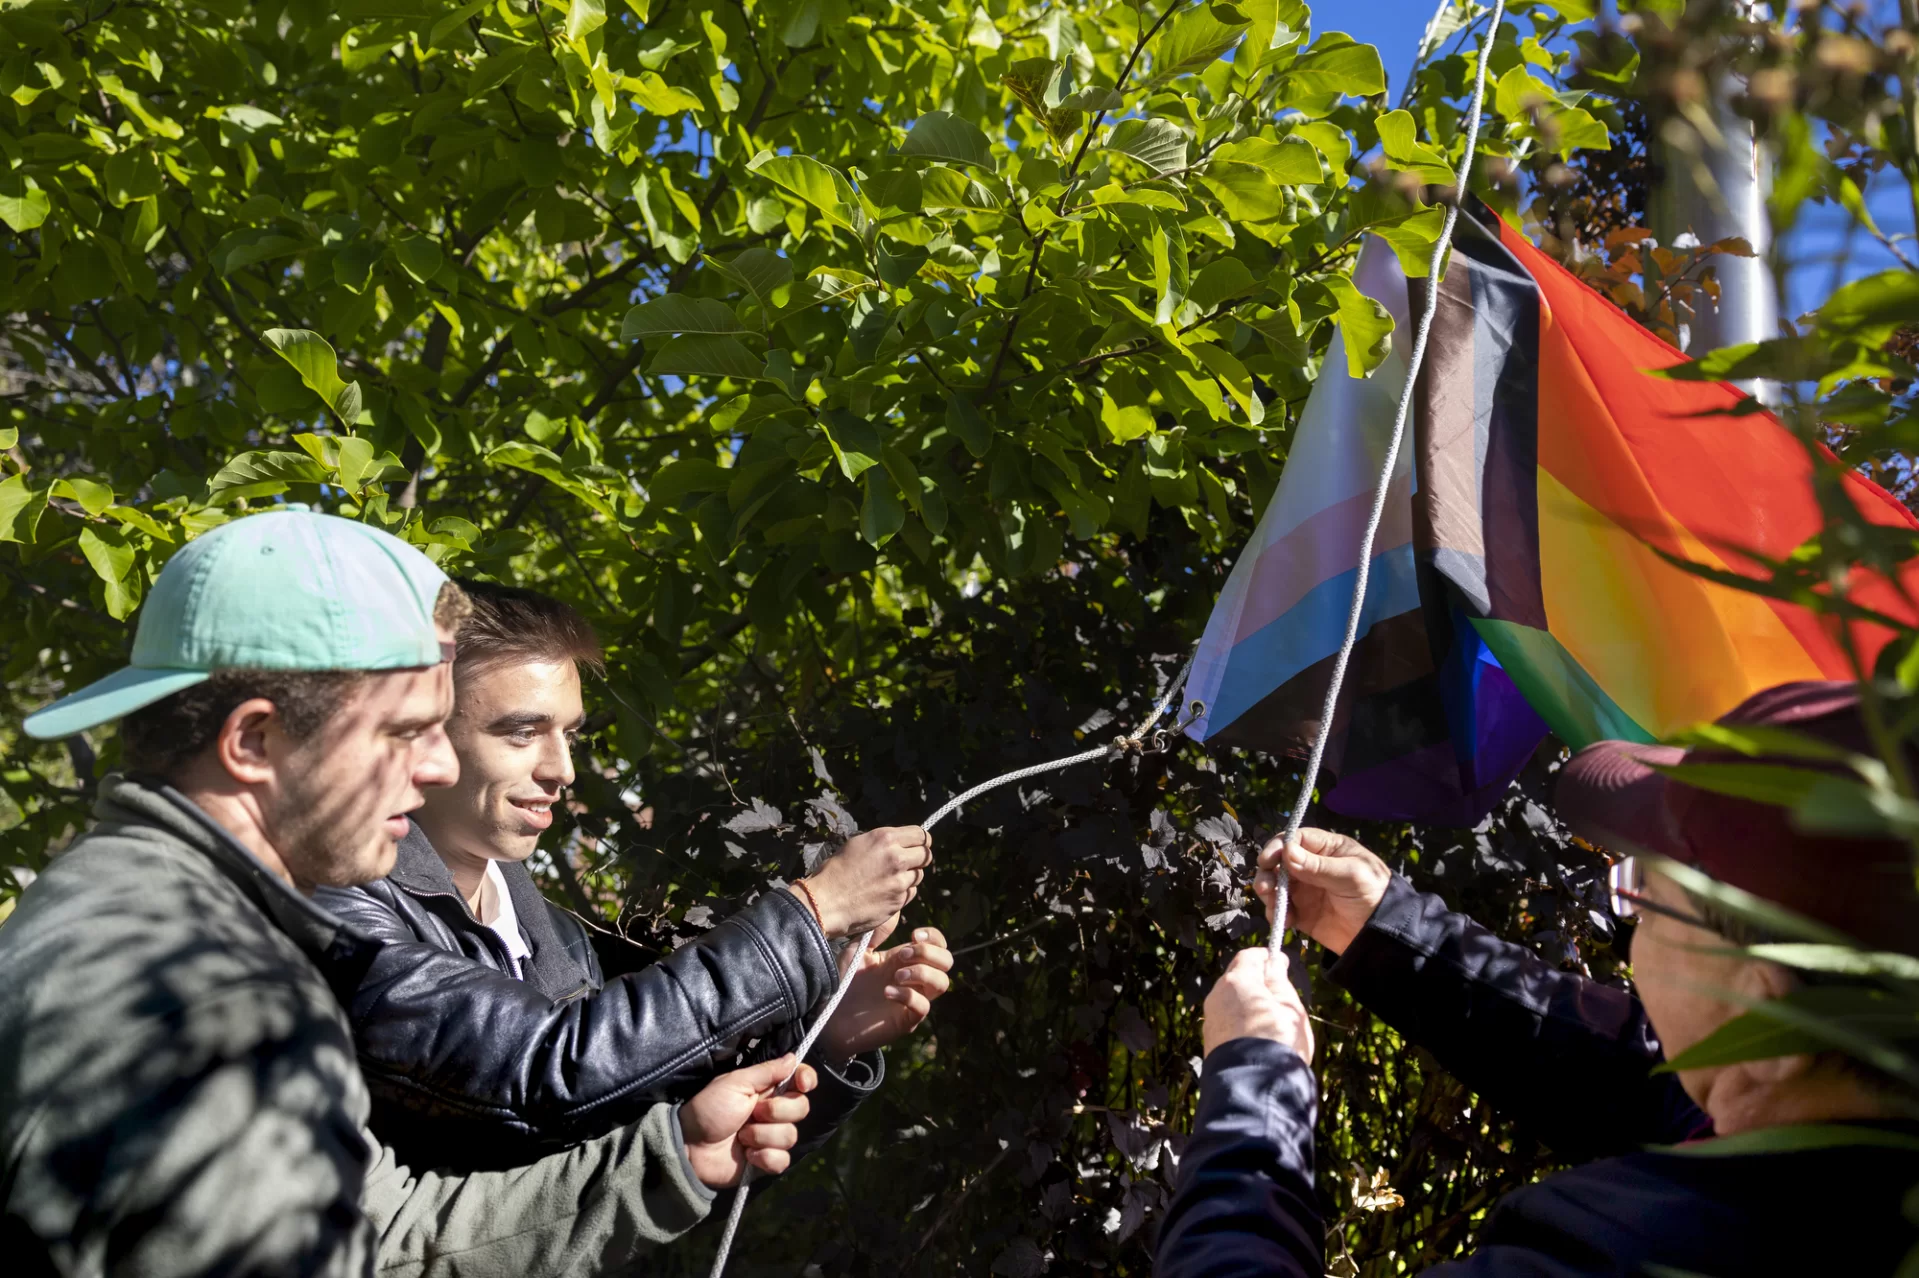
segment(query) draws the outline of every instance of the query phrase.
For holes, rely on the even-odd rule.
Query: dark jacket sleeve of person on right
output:
[[[1433,1052],[1447,1069],[1570,1161],[1580,1161],[1710,1134],[1710,1120],[1687,1099],[1675,1076],[1651,1073],[1663,1058],[1638,1001],[1627,993],[1552,967],[1530,951],[1502,940],[1395,875],[1374,913],[1328,974],[1410,1041]],[[1193,1135],[1179,1163],[1178,1186],[1162,1228],[1156,1259],[1156,1278],[1314,1278],[1323,1273],[1323,1228],[1313,1188],[1313,1133],[1317,1092],[1310,1066],[1280,1042],[1242,1038],[1220,1045],[1206,1059]]]
[[[1329,976],[1406,1039],[1433,1053],[1448,1071],[1566,1160],[1576,1162],[1711,1135],[1710,1119],[1688,1098],[1675,1075],[1652,1073],[1664,1058],[1639,1001],[1629,993],[1551,966],[1527,948],[1507,942],[1395,875],[1367,924],[1328,971]]]
[[[1314,1186],[1314,1130],[1317,1113],[1317,1084],[1311,1068],[1289,1045],[1249,1036],[1222,1044],[1206,1057],[1193,1134],[1179,1161],[1177,1190],[1162,1224],[1156,1253],[1155,1278],[1320,1278],[1324,1273],[1324,1230]]]
[[[747,1040],[808,1015],[837,984],[837,963],[803,904],[784,891],[768,892],[746,909],[660,961],[574,998],[560,1000],[470,958],[422,943],[403,918],[366,889],[325,893],[325,905],[359,931],[386,943],[346,999],[363,1071],[377,1101],[464,1138],[460,1145],[514,1156],[529,1143],[549,1146],[596,1136],[643,1116],[651,1101],[726,1068]]]

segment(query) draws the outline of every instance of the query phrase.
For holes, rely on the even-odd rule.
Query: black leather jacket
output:
[[[371,1127],[415,1168],[507,1166],[636,1120],[654,1100],[687,1097],[716,1073],[782,1052],[798,1040],[808,1016],[837,983],[835,957],[806,906],[786,891],[773,891],[663,960],[606,982],[586,925],[541,896],[523,864],[501,863],[529,955],[517,980],[503,940],[471,915],[439,856],[416,824],[400,845],[396,867],[387,878],[354,888],[322,888],[315,900],[356,928],[384,942],[348,1003],[360,1063],[374,1101]],[[822,1077],[796,1155],[814,1150],[883,1079],[883,1060],[876,1052],[842,1063],[813,1060]]]

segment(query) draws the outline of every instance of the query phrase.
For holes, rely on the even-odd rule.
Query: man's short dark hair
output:
[[[539,591],[460,578],[459,583],[471,603],[471,612],[457,633],[456,677],[510,661],[572,661],[598,674],[604,667],[603,650],[593,626],[573,607]]]
[[[232,668],[215,671],[207,680],[126,715],[120,726],[122,757],[127,768],[170,777],[214,742],[234,708],[255,697],[270,700],[286,733],[296,741],[304,741],[319,731],[350,698],[367,671],[301,671]]]
[[[272,702],[285,732],[294,740],[303,742],[322,729],[372,671],[302,671],[228,667],[214,672],[207,680],[135,711],[123,718],[119,732],[123,760],[126,768],[170,777],[214,742],[233,708],[259,697]],[[457,633],[472,610],[463,589],[448,580],[437,595],[433,617],[438,626]]]

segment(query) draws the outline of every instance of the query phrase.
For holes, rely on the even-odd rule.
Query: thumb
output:
[[[1284,863],[1288,871],[1306,882],[1317,886],[1338,883],[1352,878],[1358,868],[1353,858],[1343,855],[1347,840],[1343,836],[1319,829],[1305,828],[1300,831],[1297,841],[1284,851]]]
[[[795,1056],[790,1053],[780,1057],[735,1071],[727,1076],[732,1083],[744,1092],[756,1094],[770,1092],[777,1088],[793,1071],[797,1062]]]

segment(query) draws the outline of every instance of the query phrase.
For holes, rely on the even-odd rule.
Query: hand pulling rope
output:
[[[1153,708],[1147,719],[1131,734],[1077,754],[1011,771],[975,786],[946,802],[921,824],[926,831],[975,798],[1001,786],[1084,763],[1145,748],[1149,732],[1165,714],[1185,684],[1193,663],[1191,654]],[[871,945],[873,932],[869,930],[858,938],[854,952],[840,982],[795,1049],[795,1074],[844,998]],[[738,1188],[710,1273],[710,1278],[722,1276],[755,1174],[749,1163]],[[794,1076],[790,1073],[779,1089],[783,1092]],[[1198,713],[1197,702],[1191,712]]]
[[[1336,658],[1314,742],[1286,828],[1284,843],[1296,840],[1322,764],[1339,695],[1362,620],[1372,552],[1404,435],[1406,422],[1438,302],[1438,283],[1474,158],[1482,115],[1489,58],[1503,17],[1505,0],[1495,0],[1490,26],[1481,45],[1463,155],[1455,174],[1454,194],[1429,261],[1428,288],[1390,438],[1360,546],[1353,597],[1343,640]],[[981,784],[948,801],[922,824],[927,830],[968,801],[1002,785],[1139,748],[1146,735],[1161,718],[1184,685],[1192,663],[1191,656],[1145,721],[1132,735],[1074,755],[1010,772]],[[859,937],[852,960],[840,983],[796,1049],[796,1063],[803,1061],[844,997],[872,942],[871,931]],[[710,1274],[714,1278],[722,1276],[753,1179],[750,1164],[734,1199]],[[1276,886],[1274,926],[1269,943],[1276,950],[1282,942],[1289,892],[1282,864]]]
[[[1370,513],[1360,545],[1353,594],[1344,637],[1336,658],[1311,752],[1302,776],[1299,794],[1288,816],[1283,845],[1295,843],[1315,787],[1334,720],[1338,699],[1363,616],[1373,549],[1404,434],[1411,401],[1423,361],[1438,302],[1440,273],[1469,179],[1481,121],[1489,59],[1503,17],[1504,0],[1494,0],[1491,23],[1481,45],[1463,155],[1455,174],[1454,197],[1448,204],[1442,229],[1429,260],[1425,301],[1398,404],[1389,443],[1375,489]],[[1276,952],[1283,942],[1289,898],[1289,887],[1283,862],[1278,866],[1270,946]]]

